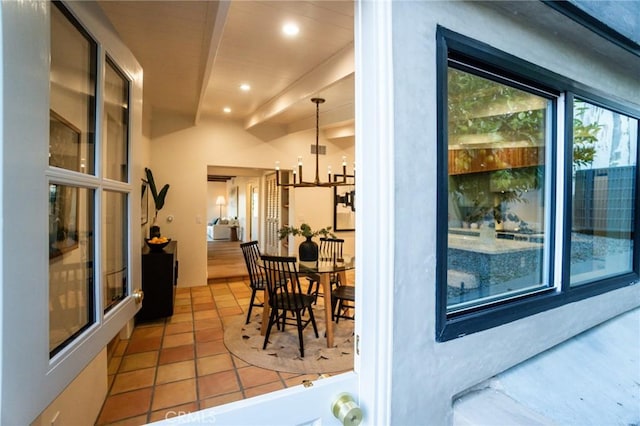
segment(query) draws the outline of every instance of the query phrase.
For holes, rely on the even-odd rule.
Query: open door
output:
[[[361,2],[355,6],[356,158],[359,176],[356,215],[359,229],[379,230],[375,232],[356,232],[356,249],[358,260],[356,271],[356,310],[354,371],[252,398],[191,413],[177,418],[173,417],[153,424],[172,425],[220,424],[229,425],[298,425],[345,424],[333,416],[332,407],[344,392],[353,398],[353,404],[344,401],[335,407],[353,424],[358,424],[356,406],[361,410],[363,424],[389,424],[388,394],[390,387],[393,319],[392,315],[393,293],[393,230],[392,226],[393,192],[392,166],[393,162],[392,104],[389,100],[391,51],[389,43],[379,44],[379,40],[390,38],[391,21],[390,4],[386,2]],[[363,144],[358,140],[366,140],[366,151]],[[365,70],[378,70],[368,74]]]

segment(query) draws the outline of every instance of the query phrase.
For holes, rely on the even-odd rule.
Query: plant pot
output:
[[[306,237],[306,240],[302,242],[299,246],[299,261],[318,261],[318,244],[312,241],[311,237]]]
[[[150,227],[150,239],[154,238],[155,237],[161,237],[160,227],[156,225],[154,225]]]

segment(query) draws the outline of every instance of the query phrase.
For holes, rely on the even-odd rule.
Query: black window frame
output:
[[[499,50],[481,42],[439,26],[436,32],[437,116],[437,219],[436,312],[436,341],[443,342],[511,322],[573,302],[595,296],[630,285],[636,285],[640,276],[640,226],[636,219],[640,208],[640,175],[638,171],[640,164],[640,106],[618,99],[563,76]],[[481,70],[475,74],[485,78],[491,75],[496,76],[495,81],[531,91],[538,91],[559,97],[564,96],[564,131],[562,135],[558,135],[558,105],[553,101],[550,109],[551,137],[546,148],[551,150],[550,163],[546,167],[552,189],[557,187],[557,153],[564,148],[564,161],[561,171],[564,175],[564,196],[562,200],[564,211],[571,211],[572,203],[571,178],[572,144],[565,141],[573,141],[573,99],[577,98],[606,109],[638,119],[638,132],[635,180],[635,202],[633,248],[633,271],[570,288],[570,269],[563,260],[560,265],[555,261],[554,252],[562,250],[562,259],[569,259],[570,252],[571,215],[565,215],[562,225],[563,229],[555,229],[555,222],[547,224],[551,242],[559,232],[564,233],[562,248],[549,244],[550,268],[544,278],[549,287],[531,293],[481,306],[458,313],[447,313],[447,285],[448,253],[447,226],[439,226],[448,222],[448,178],[447,161],[448,149],[447,74],[451,61],[456,63],[455,69]],[[550,209],[553,218],[558,207],[555,198],[551,196],[545,210]],[[554,281],[555,271],[558,267],[563,268],[560,272],[561,281],[557,287]]]

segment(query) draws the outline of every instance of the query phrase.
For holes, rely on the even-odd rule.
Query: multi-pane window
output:
[[[638,281],[639,260],[635,208],[638,202],[638,133],[640,112],[635,105],[611,99],[564,77],[443,29],[439,29],[439,121],[438,248],[441,260],[437,268],[438,288],[437,332],[439,340],[446,340],[491,327]]]
[[[76,177],[78,173],[91,175],[95,174],[95,123],[96,63],[97,45],[80,26],[70,18],[64,9],[55,2],[51,9],[50,129],[49,138],[49,165],[61,169],[57,175],[49,181],[48,201],[49,241],[49,309],[50,313],[49,334],[49,347],[51,356],[58,352],[81,332],[95,322],[94,307],[94,278],[95,190],[86,186]]]
[[[76,340],[85,330],[100,321],[102,312],[113,309],[128,294],[129,260],[129,240],[128,201],[130,192],[128,162],[129,82],[110,59],[99,61],[97,44],[60,2],[51,2],[51,20],[50,116],[48,186],[49,260],[49,348],[51,358]],[[96,102],[101,102],[103,114],[102,135],[96,135]],[[104,65],[104,73],[98,73],[98,63]],[[100,256],[96,256],[96,248],[100,249]],[[97,91],[98,86],[104,87],[104,91]],[[96,283],[100,287],[101,291],[96,291]]]

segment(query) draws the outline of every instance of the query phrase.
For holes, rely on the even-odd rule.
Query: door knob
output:
[[[144,296],[144,292],[140,289],[136,289],[133,293],[133,295],[132,296],[136,304],[140,304],[143,300]]]
[[[353,398],[348,393],[340,393],[332,405],[332,414],[345,426],[358,426],[362,421],[362,411]]]

